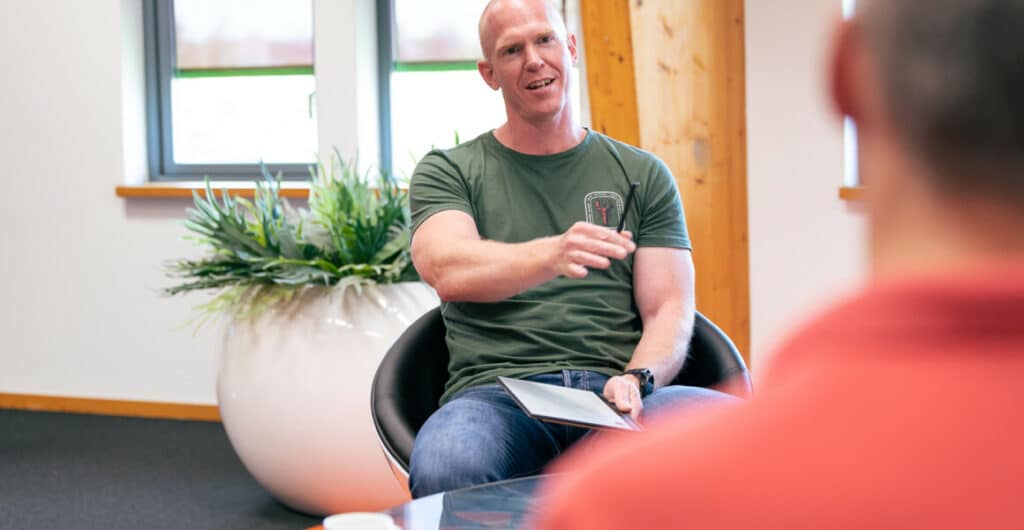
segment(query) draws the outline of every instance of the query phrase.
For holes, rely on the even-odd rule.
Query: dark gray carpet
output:
[[[0,529],[30,530],[64,528],[87,529],[195,529],[298,530],[318,524],[320,519],[292,511],[277,502],[255,482],[232,451],[221,423],[126,418],[86,415],[0,410]]]

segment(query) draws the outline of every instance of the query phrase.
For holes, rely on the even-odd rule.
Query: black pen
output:
[[[619,223],[617,228],[617,232],[622,232],[625,223],[625,219],[634,197],[636,191],[640,184],[637,182],[631,182],[629,191],[626,198],[624,207],[620,215]]]

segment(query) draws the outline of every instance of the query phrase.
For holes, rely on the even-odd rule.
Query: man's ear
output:
[[[492,90],[499,90],[499,85],[495,76],[493,67],[490,62],[485,59],[482,59],[477,62],[478,71],[485,82]]]
[[[578,60],[578,53],[576,37],[573,33],[567,33],[567,43],[571,58],[572,58],[572,64],[577,64]]]
[[[859,40],[860,36],[860,28],[852,21],[847,20],[839,23],[834,35],[829,62],[829,94],[832,103],[839,114],[851,117],[855,120],[859,118],[860,111],[857,99],[858,81],[858,53],[862,53],[862,44]]]

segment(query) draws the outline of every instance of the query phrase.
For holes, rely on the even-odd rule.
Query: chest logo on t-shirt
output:
[[[618,193],[611,191],[595,191],[587,194],[585,198],[585,203],[586,221],[590,223],[608,227],[616,227],[621,217],[623,206],[623,199]]]

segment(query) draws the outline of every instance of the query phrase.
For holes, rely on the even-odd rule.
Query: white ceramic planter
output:
[[[307,287],[290,303],[279,305],[253,320],[229,323],[224,336],[217,391],[222,421],[233,446],[246,468],[275,498],[299,511],[320,515],[349,511],[376,511],[408,500],[408,493],[399,486],[380,447],[370,413],[370,393],[373,376],[381,358],[401,332],[417,318],[440,303],[434,290],[421,282],[351,288],[342,295],[330,295],[326,288]]]

